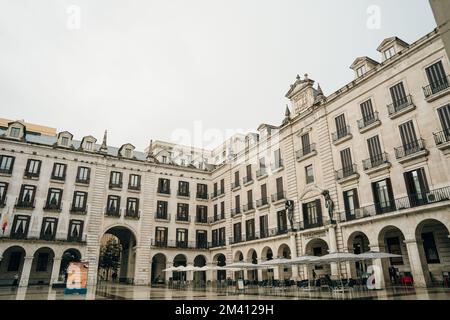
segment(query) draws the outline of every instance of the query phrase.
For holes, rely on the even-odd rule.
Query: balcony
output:
[[[177,192],[177,196],[183,198],[190,198],[190,193],[191,192],[187,191],[178,190]]]
[[[433,134],[436,146],[438,146],[436,147],[442,151],[443,151],[447,149],[450,149],[450,129],[446,129],[446,130],[440,132],[434,133]]]
[[[8,168],[0,168],[0,174],[7,175],[11,175],[13,170],[13,167],[12,166]]]
[[[136,185],[128,184],[128,190],[133,191],[140,191],[141,189],[141,185]]]
[[[363,161],[363,170],[368,174],[370,174],[381,170],[390,168],[392,166],[391,165],[388,158],[388,154],[387,153],[383,153],[379,155],[375,155],[374,157],[364,160]]]
[[[279,160],[274,162],[271,166],[272,172],[276,172],[283,169],[284,168],[284,164],[283,159],[279,159]]]
[[[283,227],[276,227],[271,229],[267,229],[261,230],[249,235],[244,234],[240,235],[241,234],[229,238],[229,244],[235,244],[244,242],[249,241],[265,239],[272,237],[282,236],[286,236],[289,232],[304,229],[302,226],[301,229],[299,224],[296,224],[293,229],[287,226]]]
[[[87,212],[87,205],[82,207],[78,207],[71,203],[70,208],[70,213],[73,214],[86,214]]]
[[[78,184],[89,185],[90,183],[90,179],[88,178],[86,179],[82,179],[77,177],[75,181]]]
[[[154,219],[157,220],[161,221],[168,222],[171,220],[171,215],[166,212],[156,212],[154,215]]]
[[[240,207],[236,207],[238,208],[231,209],[231,217],[235,217],[241,214],[242,214],[241,208]]]
[[[211,247],[209,248],[214,248],[226,246],[226,244],[224,240],[220,241],[216,241],[211,243]]]
[[[208,218],[208,223],[211,224],[212,224],[225,220],[225,215],[223,212],[222,214],[218,214]]]
[[[231,190],[234,191],[240,188],[241,187],[240,185],[240,181],[238,180],[232,183],[231,184]]]
[[[357,166],[358,165],[354,164],[352,166],[346,167],[342,169],[335,172],[336,179],[339,183],[343,183],[351,181],[359,178],[359,175],[357,171]]]
[[[263,179],[264,178],[268,176],[268,174],[266,168],[262,168],[256,171],[256,176],[257,180]]]
[[[176,217],[176,221],[179,222],[189,223],[191,221],[191,217],[188,215],[181,214],[177,214]]]
[[[139,210],[134,210],[126,209],[125,212],[125,218],[129,219],[133,219],[138,220],[140,217],[141,211]]]
[[[21,200],[17,199],[16,201],[15,208],[22,209],[34,209],[35,207],[35,200]]]
[[[274,203],[278,203],[276,202],[282,201],[286,199],[286,192],[282,191],[283,192],[279,192],[271,195],[271,202]]]
[[[122,182],[110,182],[109,184],[109,188],[112,189],[122,189],[122,184],[123,186]]]
[[[374,112],[374,113],[363,118],[357,121],[358,125],[358,128],[361,134],[362,133],[369,131],[369,130],[378,126],[382,123],[379,119],[379,115],[377,111]]]
[[[448,201],[450,200],[450,187],[443,187],[419,194],[415,194],[400,198],[395,199],[391,201],[377,203],[372,205],[366,206],[350,211],[340,213],[339,218],[341,222],[350,221],[391,213],[402,210],[410,209],[438,203]]]
[[[195,219],[195,223],[202,224],[208,224],[208,218],[207,216],[197,215]]]
[[[450,92],[450,77],[448,74],[446,77],[441,79],[435,83],[433,83],[427,86],[423,87],[424,94],[427,101],[430,102],[435,100]]]
[[[243,212],[245,213],[249,213],[255,210],[254,202],[253,204],[252,202],[244,205],[243,206]]]
[[[121,216],[121,212],[120,208],[110,207],[111,208],[106,208],[105,212],[105,216],[109,217],[113,217],[118,218]]]
[[[425,148],[423,139],[419,139],[410,143],[400,147],[394,148],[396,159],[402,164],[408,161],[421,157],[427,156],[429,151]]]
[[[256,201],[256,206],[258,209],[262,209],[262,208],[270,206],[269,205],[269,198],[267,197],[265,197]]]
[[[49,241],[53,241],[55,240],[55,236],[57,235],[53,234],[45,234],[41,233],[39,237],[39,240]]]
[[[389,116],[392,120],[398,117],[415,109],[415,106],[412,100],[412,97],[413,96],[409,95],[399,100],[395,101],[391,104],[387,106]]]
[[[160,195],[167,196],[171,194],[171,192],[170,188],[164,188],[166,189],[160,188],[158,188],[157,193]]]
[[[296,158],[299,162],[307,159],[316,155],[317,155],[316,146],[316,144],[314,143],[307,146],[306,146],[302,149],[298,150],[296,153]]]
[[[164,248],[171,248],[178,249],[176,248],[191,249],[197,249],[205,250],[211,248],[211,243],[207,242],[190,242],[186,241],[168,240],[161,240],[151,239],[151,246],[153,247]]]
[[[317,221],[312,222],[308,222],[304,221],[302,223],[302,228],[300,229],[306,230],[315,228],[319,228],[324,226],[324,224],[321,218],[322,217],[318,217]]]
[[[62,210],[62,204],[60,203],[51,203],[47,202],[43,208],[44,210],[49,211],[61,212]]]
[[[332,140],[334,145],[337,145],[348,140],[352,138],[352,135],[350,131],[350,126],[345,126],[344,128],[340,129],[336,132],[332,133]]]
[[[30,179],[38,179],[40,174],[40,172],[31,172],[25,171],[24,173],[24,177]]]
[[[209,199],[208,194],[204,192],[199,193],[198,191],[196,194],[196,199],[199,200],[205,200],[205,201]]]
[[[244,186],[251,185],[249,184],[253,183],[253,177],[251,176],[247,176],[243,178],[243,182]]]
[[[212,193],[211,194],[211,198],[214,199],[219,197],[225,194],[225,191],[223,190],[216,190]]]
[[[229,239],[229,243],[231,244],[235,244],[244,242],[243,239],[245,239],[245,234],[243,238],[241,235],[235,235],[234,237],[230,237]]]
[[[64,182],[66,179],[66,175],[59,176],[53,175],[51,176],[51,180],[62,182]]]

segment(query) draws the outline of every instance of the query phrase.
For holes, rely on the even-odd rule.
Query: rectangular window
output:
[[[401,82],[396,85],[390,88],[390,92],[393,103],[393,105],[396,112],[406,105],[408,101],[406,93],[404,86],[402,82]]]
[[[235,197],[235,211],[236,213],[240,213],[241,208],[239,207],[241,207],[240,204],[240,197],[241,196],[237,195]]]
[[[11,174],[13,170],[13,167],[15,158],[10,156],[8,156],[0,155],[0,173],[9,174]]]
[[[283,166],[281,155],[281,151],[282,150],[278,149],[274,151],[274,169],[279,168]]]
[[[287,222],[286,211],[284,210],[282,210],[277,212],[277,217],[278,233],[285,233],[287,230]]]
[[[356,74],[357,72],[357,77],[359,77],[363,76],[366,72],[366,66],[364,65],[362,66],[358,68],[357,67]]]
[[[252,210],[253,208],[253,194],[251,189],[247,191],[247,210]]]
[[[350,148],[347,148],[341,151],[340,150],[341,162],[343,172],[343,176],[345,177],[349,176],[354,173],[351,152]]]
[[[14,138],[19,138],[20,136],[20,129],[15,127],[12,127],[10,132],[10,136]]]
[[[448,80],[442,61],[440,61],[425,69],[427,70],[426,71],[426,72],[428,80],[431,90],[430,94],[434,94],[443,90],[449,87],[449,83]]]
[[[335,118],[336,130],[336,140],[340,139],[346,136],[347,136],[348,132],[346,123],[345,116],[346,115],[342,114]]]
[[[225,192],[225,182],[223,178],[220,182],[220,194],[224,194]]]
[[[427,233],[422,233],[423,246],[426,258],[428,264],[439,264],[440,260],[434,237],[433,232],[425,232]]]
[[[130,174],[129,177],[129,189],[136,190],[140,190],[141,186],[141,176],[139,175],[134,174]]]
[[[399,237],[391,237],[386,239],[387,248],[389,253],[398,255],[402,255],[401,246]],[[401,257],[397,257],[393,258],[390,258],[391,265],[403,265],[403,258]]]
[[[268,215],[264,215],[259,217],[259,222],[260,238],[264,238],[268,237]]]
[[[246,221],[246,240],[249,241],[255,239],[255,220],[253,219],[251,219]]]
[[[159,219],[167,219],[168,215],[167,217],[168,202],[166,201],[157,201],[157,211],[156,218]]]
[[[158,183],[158,193],[165,194],[170,194],[170,181],[169,179],[159,178]]]
[[[34,201],[36,190],[36,186],[26,185],[22,185],[17,205],[19,207],[34,207]]]
[[[47,200],[45,209],[56,210],[60,210],[61,208],[62,192],[64,192],[60,189],[52,188],[50,188],[48,192]]]
[[[117,188],[121,188],[122,186],[122,174],[123,173],[119,172],[112,171],[110,174],[110,187]]]
[[[402,143],[404,149],[405,155],[407,155],[415,152],[418,151],[419,143],[417,138],[412,120],[409,121],[399,126]]]
[[[120,216],[120,197],[118,196],[110,195],[108,196],[107,209],[107,215],[116,216]]]
[[[197,184],[197,198],[202,199],[207,199],[208,197],[208,189],[206,184]]]
[[[390,179],[386,179],[376,182],[372,183],[372,187],[375,206],[377,214],[389,212],[395,210],[395,206],[394,197],[391,184]]]
[[[177,228],[176,231],[176,243],[177,247],[182,248],[186,248],[188,243],[188,231],[187,229],[183,229]]]
[[[358,196],[357,189],[354,189],[346,191],[343,194],[344,201],[344,205],[347,219],[351,220],[351,219],[355,217],[355,210],[360,208],[359,207],[359,201]]]
[[[314,178],[313,165],[310,165],[306,167],[305,168],[306,184],[314,183]]]
[[[127,203],[126,216],[133,217],[139,217],[139,199],[137,198],[127,198]]]
[[[384,56],[386,60],[391,58],[392,57],[396,54],[395,47],[393,46],[388,49],[384,51]]]
[[[267,186],[267,184],[262,184],[260,188],[261,188],[261,202],[260,204],[261,206],[269,204],[268,203]]]
[[[309,133],[307,133],[301,136],[302,150],[303,148],[303,155],[305,155],[309,154],[311,150],[310,149],[310,138]]]
[[[36,178],[39,177],[41,165],[41,161],[39,160],[29,159],[25,170],[25,176],[28,177],[32,177]]]
[[[90,179],[90,168],[86,167],[78,167],[77,174],[76,182],[78,183],[82,183],[84,184],[89,183]]]
[[[92,151],[93,149],[94,143],[90,141],[86,141],[85,144],[85,151]]]
[[[182,196],[189,197],[190,193],[189,192],[189,183],[184,181],[179,181],[178,194],[180,196]]]
[[[241,230],[241,223],[239,222],[240,223],[235,223],[233,226],[234,243],[237,243],[242,241]]]
[[[83,230],[84,222],[80,220],[70,220],[69,225],[68,241],[81,241],[82,239]]]
[[[197,222],[202,223],[207,223],[207,211],[208,207],[206,206],[201,205],[197,205],[196,220]]]
[[[224,219],[225,217],[225,202],[221,202],[220,207],[221,205],[221,219]]]
[[[360,104],[360,105],[363,121],[364,126],[366,126],[374,122],[375,120],[375,116],[372,104],[372,100],[368,100]]]
[[[367,140],[367,143],[369,152],[370,160],[372,167],[375,167],[382,164],[384,160],[383,159],[383,155],[380,142],[379,140],[379,136],[377,135]]]
[[[214,229],[213,231],[212,229],[212,246],[214,247],[219,246],[219,233],[218,229]]]
[[[234,174],[234,183],[233,187],[238,187],[240,184],[240,175],[239,171],[236,171]]]
[[[189,204],[179,203],[178,202],[177,209],[177,220],[180,221],[189,221]]]
[[[8,187],[8,183],[2,182],[0,182],[0,206],[4,206],[5,204],[7,191]]]
[[[57,180],[65,180],[66,172],[66,164],[56,163],[55,163],[53,167],[52,176],[51,178]]]
[[[246,182],[252,181],[252,171],[251,164],[250,164],[246,166],[246,172],[247,176],[246,178]]]
[[[72,211],[81,212],[85,212],[86,210],[87,197],[87,193],[85,192],[75,191],[74,194],[72,207]]]
[[[41,239],[50,241],[55,239],[57,227],[58,220],[57,218],[53,218],[45,217],[43,220],[42,224],[40,237]]]
[[[428,185],[424,168],[420,168],[415,170],[404,173],[405,183],[411,207],[421,205],[427,203],[427,194],[429,191]]]
[[[225,227],[223,227],[219,229],[219,245],[223,246],[226,245],[225,236],[226,232],[225,234]]]
[[[305,203],[301,206],[303,206],[303,215],[304,223],[305,227],[310,227],[321,226],[322,224],[322,216],[321,203],[320,198],[316,200],[308,203]]]
[[[20,215],[15,215],[11,231],[11,238],[16,239],[22,239],[26,238],[28,231],[30,219],[30,216]]]
[[[444,132],[447,137],[450,136],[450,104],[443,107],[441,107],[438,109],[437,109],[442,128]],[[449,141],[449,137],[448,139],[445,141]],[[1,169],[1,165],[0,167]]]
[[[218,205],[216,204],[215,203],[213,207],[214,213],[214,221],[218,221],[219,220],[218,211]]]
[[[155,234],[155,245],[158,246],[167,246],[167,239],[168,229],[165,227],[156,227]]]
[[[205,230],[197,230],[196,233],[196,244],[197,248],[202,249],[204,249],[208,248],[207,233],[207,231]]]

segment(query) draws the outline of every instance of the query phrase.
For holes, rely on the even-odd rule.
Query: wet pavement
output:
[[[276,299],[287,300],[319,300],[323,299],[376,300],[450,300],[450,288],[424,288],[396,287],[380,290],[354,289],[347,292],[331,292],[327,289],[315,291],[307,291],[295,288],[246,288],[244,292],[239,292],[233,288],[182,289],[154,288],[147,286],[137,286],[108,283],[90,287],[86,295],[65,295],[62,288],[54,289],[48,286],[12,287],[0,287],[0,300],[116,300],[272,300]]]

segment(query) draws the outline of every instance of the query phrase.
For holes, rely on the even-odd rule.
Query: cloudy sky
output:
[[[108,128],[109,144],[118,146],[129,141],[142,151],[151,139],[176,140],[181,133],[196,131],[206,135],[212,131],[226,136],[235,131],[255,130],[260,123],[280,124],[287,101],[284,96],[296,75],[306,73],[321,84],[325,94],[329,94],[353,79],[349,66],[357,56],[367,55],[380,60],[376,48],[384,38],[396,35],[408,42],[413,42],[433,29],[436,25],[427,0],[149,0],[0,0],[0,117],[37,123],[72,132],[76,139],[91,134],[101,139],[104,130]],[[199,139],[193,138],[192,143],[201,147]]]

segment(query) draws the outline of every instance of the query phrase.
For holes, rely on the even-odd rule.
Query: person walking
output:
[[[112,277],[113,282],[115,283],[117,278],[117,273],[115,272],[113,272]]]
[[[14,276],[13,284],[11,285],[15,286],[18,286],[19,282],[19,275],[17,272]]]

